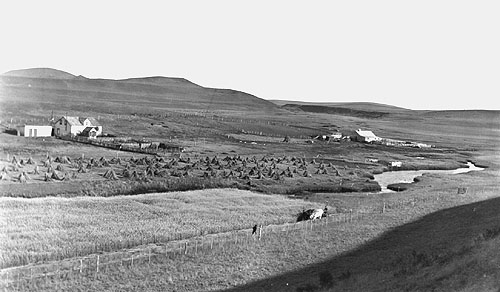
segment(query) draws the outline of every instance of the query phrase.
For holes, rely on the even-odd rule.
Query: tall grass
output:
[[[2,211],[0,227],[0,267],[18,266],[41,261],[55,260],[105,251],[112,251],[144,244],[162,242],[187,238],[198,235],[251,227],[255,224],[281,223],[294,221],[299,210],[317,205],[300,200],[287,199],[281,196],[273,196],[232,189],[210,189],[212,190],[148,194],[133,196],[118,196],[110,198],[94,197],[21,199],[17,198],[0,198],[0,207]]]

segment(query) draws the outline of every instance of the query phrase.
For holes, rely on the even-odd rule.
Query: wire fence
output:
[[[7,268],[0,271],[0,289],[22,291],[35,285],[46,285],[58,281],[63,281],[77,277],[96,277],[100,274],[104,274],[117,268],[124,268],[131,269],[144,267],[160,260],[166,261],[178,259],[185,256],[195,257],[202,256],[215,252],[223,252],[237,246],[247,246],[276,241],[276,237],[288,235],[307,237],[311,232],[317,232],[333,224],[347,224],[370,218],[374,214],[358,212],[332,214],[319,220],[311,220],[293,223],[275,224],[259,226],[255,229],[246,229],[194,237],[186,240],[172,241],[159,244],[152,244],[123,251],[88,255],[82,257],[72,258],[40,264],[31,264],[20,267]]]

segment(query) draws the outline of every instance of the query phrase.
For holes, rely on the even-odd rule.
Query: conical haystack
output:
[[[18,179],[20,183],[25,183],[27,182],[27,178],[24,172],[22,173],[18,176]]]
[[[52,174],[51,178],[58,180],[63,180],[64,178],[63,176],[56,171],[55,170]]]
[[[63,156],[62,158],[61,156],[60,163],[67,164],[71,164],[71,161],[69,157],[65,156]]]
[[[50,173],[46,172],[44,176],[44,181],[48,182],[51,181],[52,181],[52,177]]]
[[[105,178],[113,180],[117,180],[119,179],[117,175],[116,174],[113,169],[109,169],[111,170],[106,171],[104,175]]]
[[[30,165],[35,164],[34,159],[33,161],[32,157],[29,157],[27,161],[27,164],[32,164]]]
[[[0,180],[9,180],[10,178],[6,172],[2,172],[1,174],[0,172]]]
[[[79,169],[76,171],[79,173],[87,173],[87,169],[85,168],[83,162],[81,165],[80,163]]]

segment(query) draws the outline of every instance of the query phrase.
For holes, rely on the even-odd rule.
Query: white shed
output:
[[[25,125],[18,127],[18,135],[26,137],[48,137],[52,136],[52,126],[44,125]]]

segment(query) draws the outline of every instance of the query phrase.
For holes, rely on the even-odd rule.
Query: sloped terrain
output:
[[[33,105],[37,105],[37,109],[49,111],[56,109],[60,110],[91,109],[95,112],[119,112],[124,114],[141,111],[180,109],[201,110],[241,110],[251,112],[257,112],[261,111],[271,113],[279,108],[272,103],[246,93],[234,90],[206,88],[181,78],[154,77],[119,80],[95,79],[90,79],[80,76],[76,77],[68,73],[51,69],[29,69],[8,72],[0,76],[0,100],[3,111],[10,112],[15,112],[23,108],[34,114]]]

